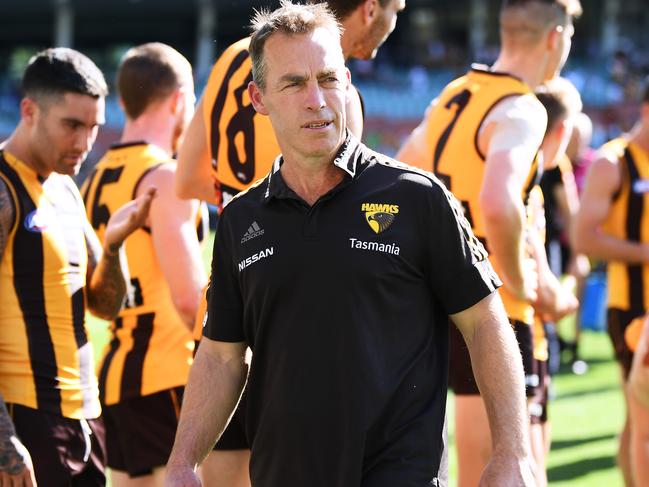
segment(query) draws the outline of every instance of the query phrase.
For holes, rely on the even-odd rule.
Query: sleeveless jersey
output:
[[[485,156],[478,147],[478,137],[481,126],[493,108],[502,100],[532,93],[529,87],[521,80],[505,73],[493,72],[474,66],[467,74],[450,83],[442,92],[437,101],[429,107],[422,125],[426,134],[426,147],[421,148],[416,152],[429,154],[429,159],[425,161],[405,160],[404,162],[432,171],[460,201],[476,236],[486,243],[483,215],[478,201],[484,174]],[[532,325],[533,319],[533,308],[527,303],[516,299],[503,286],[499,290],[509,317]],[[534,159],[522,198],[525,202],[530,191],[538,182],[541,169],[538,156]],[[492,262],[497,271],[499,267],[491,256]]]
[[[203,96],[203,114],[206,130],[206,137],[213,167],[215,182],[221,193],[219,200],[224,204],[240,191],[249,187],[251,183],[265,176],[271,169],[274,159],[281,152],[268,116],[261,115],[256,112],[248,95],[247,87],[252,78],[252,66],[248,50],[250,38],[245,38],[231,45],[217,61],[212,69]]]
[[[44,180],[33,170],[7,152],[0,151],[0,176],[12,194],[16,217],[0,265],[0,389],[5,401],[75,419],[99,417],[100,412],[92,346],[85,325],[85,291],[88,253],[84,228],[87,224],[83,203],[74,182],[67,176],[54,173]]]
[[[169,288],[157,260],[149,228],[141,228],[128,237],[124,245],[131,284],[125,309],[111,325],[112,339],[106,347],[98,373],[102,403],[108,405],[114,404],[124,399],[146,395],[186,384],[194,346],[191,333],[183,323],[174,306]],[[159,147],[142,142],[114,145],[100,161],[85,185],[83,193],[89,220],[103,242],[106,222],[112,213],[135,197],[139,183],[145,175],[162,164],[170,161],[169,156]],[[202,212],[196,216],[200,241],[205,231]]]
[[[606,234],[628,241],[649,244],[649,154],[623,138],[618,138],[604,145],[602,150],[611,154],[618,159],[621,177],[621,186],[615,197],[602,229]],[[610,261],[607,268],[608,294],[608,307],[643,314],[649,309],[649,265]]]

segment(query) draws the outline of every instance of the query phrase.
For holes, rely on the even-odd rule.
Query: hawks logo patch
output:
[[[395,216],[399,211],[399,206],[390,204],[363,203],[360,210],[365,213],[365,217],[368,224],[373,231],[378,234],[386,230],[395,220]]]

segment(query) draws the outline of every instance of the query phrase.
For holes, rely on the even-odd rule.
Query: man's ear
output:
[[[263,115],[269,115],[268,111],[263,101],[262,91],[254,81],[251,81],[248,85],[248,93],[253,106],[257,112]]]
[[[642,102],[641,107],[641,119],[646,122],[645,123],[649,122],[649,102],[644,101],[646,102]]]
[[[364,25],[368,25],[372,23],[377,15],[378,7],[377,0],[365,0],[361,6],[363,14],[363,21]]]
[[[170,109],[173,115],[177,115],[184,110],[185,99],[184,92],[184,88],[180,87],[175,89],[170,96]]]
[[[546,36],[546,46],[549,51],[553,51],[559,48],[560,38],[563,34],[564,26],[557,25],[549,30]]]
[[[20,105],[20,109],[21,119],[29,126],[34,125],[39,108],[39,107],[35,100],[28,97],[26,97],[21,100]]]

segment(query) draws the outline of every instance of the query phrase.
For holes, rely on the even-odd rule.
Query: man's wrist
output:
[[[114,258],[118,256],[119,255],[119,251],[122,245],[121,243],[117,244],[118,243],[113,243],[111,244],[105,244],[103,249],[104,255],[104,256]]]

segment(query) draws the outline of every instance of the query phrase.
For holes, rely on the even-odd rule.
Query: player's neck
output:
[[[330,158],[319,160],[301,160],[298,158],[288,158],[284,157],[284,162],[281,167],[281,173],[285,183],[290,188],[306,202],[311,205],[341,182],[344,176],[343,171],[332,163]]]
[[[629,140],[643,150],[644,152],[649,153],[649,125],[638,122],[631,131],[629,135],[630,135]]]
[[[495,71],[508,73],[521,79],[533,90],[544,81],[546,74],[545,62],[539,62],[538,57],[529,54],[522,51],[515,53],[507,53],[503,50],[491,69]]]
[[[172,143],[174,131],[174,124],[170,119],[161,117],[156,115],[147,115],[146,113],[134,120],[127,119],[121,137],[120,142],[125,143],[137,141],[144,141],[157,146],[167,152],[171,157],[173,153]]]
[[[52,172],[41,165],[38,158],[30,146],[26,133],[23,131],[26,129],[19,124],[17,128],[5,142],[2,149],[10,154],[37,173],[42,179],[47,179]]]

